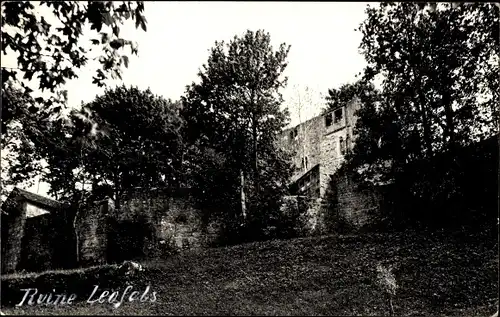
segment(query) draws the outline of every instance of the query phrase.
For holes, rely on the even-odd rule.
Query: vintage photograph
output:
[[[415,316],[498,316],[500,136],[500,4],[451,2],[133,1],[1,1],[1,230],[0,315],[118,315]]]

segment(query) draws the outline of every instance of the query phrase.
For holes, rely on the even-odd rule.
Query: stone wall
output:
[[[96,204],[81,216],[79,227],[80,231],[81,259],[82,263],[91,264],[120,261],[124,255],[132,258],[141,256],[148,257],[160,256],[168,252],[205,247],[210,245],[217,237],[218,227],[213,224],[205,224],[202,220],[202,211],[197,204],[195,198],[190,191],[185,190],[171,191],[163,189],[155,190],[139,190],[120,201],[120,209],[116,208],[111,200],[101,202]]]
[[[178,190],[174,191],[164,190],[152,190],[135,194],[123,204],[123,211],[118,216],[120,220],[132,219],[140,215],[145,215],[148,222],[152,224],[155,229],[154,239],[159,243],[164,244],[169,244],[179,249],[187,249],[203,247],[210,243],[215,237],[217,229],[210,225],[205,225],[202,220],[203,211],[197,203],[194,196],[190,190]]]
[[[106,263],[107,259],[107,239],[108,217],[108,200],[96,202],[83,208],[77,216],[77,227],[79,238],[79,253],[78,257],[81,265],[93,265]]]
[[[358,184],[346,173],[340,171],[333,177],[333,181],[331,184],[334,203],[333,209],[340,217],[344,221],[354,229],[358,229],[375,224],[379,221],[381,212],[380,208],[382,196],[378,188],[371,186]]]
[[[22,241],[21,260],[18,269],[32,272],[33,271],[42,271],[56,268],[55,267],[54,258],[56,240],[54,234],[53,222],[50,214],[46,214],[35,217],[25,219],[26,221]]]
[[[346,151],[352,148],[354,138],[353,131],[356,121],[355,111],[359,109],[360,105],[356,98],[344,106],[327,113],[313,118],[295,127],[284,130],[282,134],[280,146],[284,149],[294,154],[292,160],[297,169],[293,175],[291,182],[294,182],[300,178],[310,169],[319,163],[320,167],[320,197],[324,196],[330,180],[330,176],[334,174],[344,160],[344,154],[341,150],[341,141]],[[341,111],[341,120],[335,121],[335,111]],[[307,168],[302,168],[302,161],[307,158]],[[331,119],[327,124],[327,116]]]
[[[309,169],[321,163],[321,139],[323,131],[323,118],[319,116],[311,119],[295,127],[283,131],[280,146],[284,149],[293,153],[292,161],[296,168],[296,169],[292,176],[292,181],[295,181],[303,175]],[[307,157],[307,169],[305,166],[305,160]],[[304,159],[304,168],[302,162]]]
[[[344,160],[344,156],[340,152],[340,147],[339,140],[341,136],[345,141],[346,133],[346,129],[342,129],[325,136],[322,140],[321,145],[321,151],[322,163],[320,167],[320,196],[323,197],[325,196],[331,177],[340,166]]]
[[[324,218],[324,213],[329,211],[325,208],[324,199],[322,198],[314,198],[309,201],[309,205],[306,213],[307,221],[307,233],[310,235],[319,234],[323,233],[325,229]]]
[[[348,105],[339,109],[343,109],[343,120],[336,125],[332,124],[329,128],[325,129],[323,137],[321,140],[321,173],[320,177],[321,197],[325,197],[331,178],[331,176],[335,174],[345,159],[345,155],[353,146],[353,131],[356,121],[355,112],[359,107],[359,103],[356,99],[346,104]]]
[[[68,268],[76,264],[70,260],[75,258],[71,256],[74,249],[73,238],[70,225],[66,216],[66,210],[50,210],[31,204],[39,210],[47,211],[35,216],[27,217],[27,209],[28,203],[21,199],[15,199],[10,203],[14,204],[8,210],[8,215],[2,215],[2,273],[10,273],[23,270],[28,271],[40,271],[52,269]]]
[[[294,153],[292,160],[297,167],[301,167],[302,161],[306,156],[309,170],[319,164],[319,195],[308,211],[309,225],[313,232],[322,232],[327,229],[324,220],[328,213],[334,212],[330,203],[325,198],[329,190],[332,175],[336,173],[345,159],[345,155],[353,146],[354,137],[353,132],[356,122],[355,113],[361,105],[357,99],[352,99],[347,105],[313,118],[297,126],[284,131],[281,140],[281,148]],[[362,198],[368,193],[358,192],[347,188],[342,189],[344,198],[342,209],[355,210],[347,212],[355,219],[361,218],[361,210],[371,210],[369,199]],[[292,188],[300,189],[300,184],[293,184],[304,177],[307,170],[298,168],[292,178]],[[350,205],[367,205],[364,207],[347,207]],[[353,217],[355,213],[360,213],[359,217]],[[304,194],[298,190],[298,194]],[[353,201],[348,203],[352,197]]]
[[[7,273],[14,272],[18,267],[21,260],[22,240],[26,219],[26,215],[25,211],[26,207],[26,203],[20,201],[13,205],[8,207],[8,215],[2,215],[2,236],[3,240],[2,242],[3,246],[2,263],[2,273]]]
[[[394,183],[382,186],[358,183],[342,169],[335,174],[332,180],[330,199],[333,203],[332,211],[340,216],[354,228],[383,228],[396,229],[412,227],[419,228],[470,228],[480,230],[494,226],[498,217],[498,165],[499,149],[498,135],[481,142],[436,155],[432,160],[415,161],[406,166],[405,170],[396,175]]]

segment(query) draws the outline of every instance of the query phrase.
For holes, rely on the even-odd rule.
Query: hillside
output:
[[[400,233],[396,234],[367,234],[352,236],[329,236],[254,243],[222,248],[204,250],[199,253],[184,254],[163,260],[143,261],[146,270],[131,278],[120,275],[114,266],[20,276],[2,276],[2,312],[9,314],[118,314],[217,315],[389,315],[389,305],[376,283],[376,264],[391,265],[399,287],[394,300],[395,315],[434,315],[489,316],[497,310],[498,270],[498,246],[495,236],[438,233],[434,234]],[[78,291],[81,302],[68,306],[48,307],[11,307],[23,297],[17,290],[26,287],[43,287],[50,284],[52,288]],[[158,299],[155,303],[137,301],[124,304],[116,309],[107,303],[90,305],[85,301],[96,283],[103,289],[124,289],[128,282],[142,292],[148,284],[157,293]]]

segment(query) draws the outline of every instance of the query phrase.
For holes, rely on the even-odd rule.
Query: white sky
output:
[[[293,110],[295,96],[299,93],[304,94],[305,87],[309,87],[311,91],[310,98],[310,104],[304,108],[300,119],[305,120],[318,114],[324,104],[324,98],[329,88],[339,88],[342,84],[355,81],[355,75],[361,71],[365,65],[364,58],[357,52],[362,34],[354,31],[365,18],[364,11],[367,3],[346,2],[169,2],[145,2],[145,14],[147,21],[147,33],[135,28],[131,23],[123,27],[120,36],[139,42],[139,56],[130,56],[129,68],[124,70],[122,83],[145,89],[149,87],[153,93],[176,100],[184,93],[186,85],[196,80],[198,70],[207,60],[209,52],[215,41],[228,41],[236,35],[241,35],[248,29],[254,30],[263,29],[270,33],[273,46],[276,50],[283,41],[291,46],[288,58],[289,64],[285,72],[288,77],[288,87],[284,90],[285,104],[292,108],[292,123],[298,123],[298,112]],[[92,84],[95,66],[78,71],[79,78],[67,84],[69,106],[79,105],[81,101],[88,102],[103,90]],[[2,55],[2,66],[16,67],[16,56],[11,54]],[[38,190],[39,194],[46,194],[48,187],[42,183]],[[37,192],[37,185],[27,190]]]

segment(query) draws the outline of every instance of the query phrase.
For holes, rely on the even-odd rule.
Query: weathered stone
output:
[[[107,258],[107,233],[108,223],[107,219],[108,213],[108,201],[104,200],[85,207],[77,217],[77,229],[79,237],[79,263],[85,265],[106,263]]]
[[[373,193],[355,191],[349,182],[347,186],[340,185],[342,190],[336,192],[339,203],[335,207],[325,202],[327,193],[330,189],[332,176],[337,172],[344,161],[344,155],[352,148],[354,138],[353,131],[356,121],[355,111],[359,109],[360,104],[356,98],[345,106],[336,109],[328,113],[313,118],[299,125],[284,131],[280,141],[280,146],[285,150],[294,154],[292,160],[296,167],[292,180],[291,188],[296,190],[297,195],[306,195],[312,198],[319,198],[310,207],[307,213],[309,218],[308,225],[311,232],[321,232],[326,230],[323,218],[329,212],[334,212],[332,208],[337,208],[339,213],[349,217],[352,224],[360,224],[365,222],[366,218],[365,211],[377,209],[376,199],[372,199]]]
[[[120,210],[114,208],[111,200],[102,202],[99,208],[95,207],[90,209],[90,213],[83,216],[81,223],[81,260],[88,263],[98,263],[104,261],[114,261],[110,257],[113,251],[108,248],[117,247],[116,243],[121,244],[120,248],[128,248],[124,244],[131,243],[129,239],[144,239],[138,245],[142,249],[140,253],[144,256],[148,257],[160,255],[166,251],[192,249],[208,246],[218,235],[218,227],[213,223],[206,224],[202,222],[202,211],[190,191],[171,191],[164,189],[138,190],[127,197],[122,198]],[[133,235],[131,231],[129,237],[121,237],[112,234],[112,230],[127,223],[150,228],[150,232]],[[120,239],[126,241],[110,241]],[[110,224],[114,223],[115,228]],[[132,256],[132,251],[128,254]],[[139,241],[131,241],[135,243]]]
[[[15,187],[2,207],[3,211],[1,220],[2,240],[2,274],[21,270],[36,271],[47,269],[64,268],[71,265],[69,258],[73,259],[70,253],[72,240],[69,232],[67,212],[59,202],[19,189]]]
[[[360,228],[375,222],[377,221],[379,210],[381,197],[376,187],[373,186],[364,188],[359,188],[357,184],[351,178],[348,173],[338,173],[335,178],[333,184],[336,195],[337,206],[336,207],[340,215],[354,228]]]
[[[1,223],[2,229],[2,273],[14,272],[18,267],[21,260],[22,241],[26,220],[26,202],[22,201],[15,201],[8,210],[8,215],[2,215],[2,219]]]

